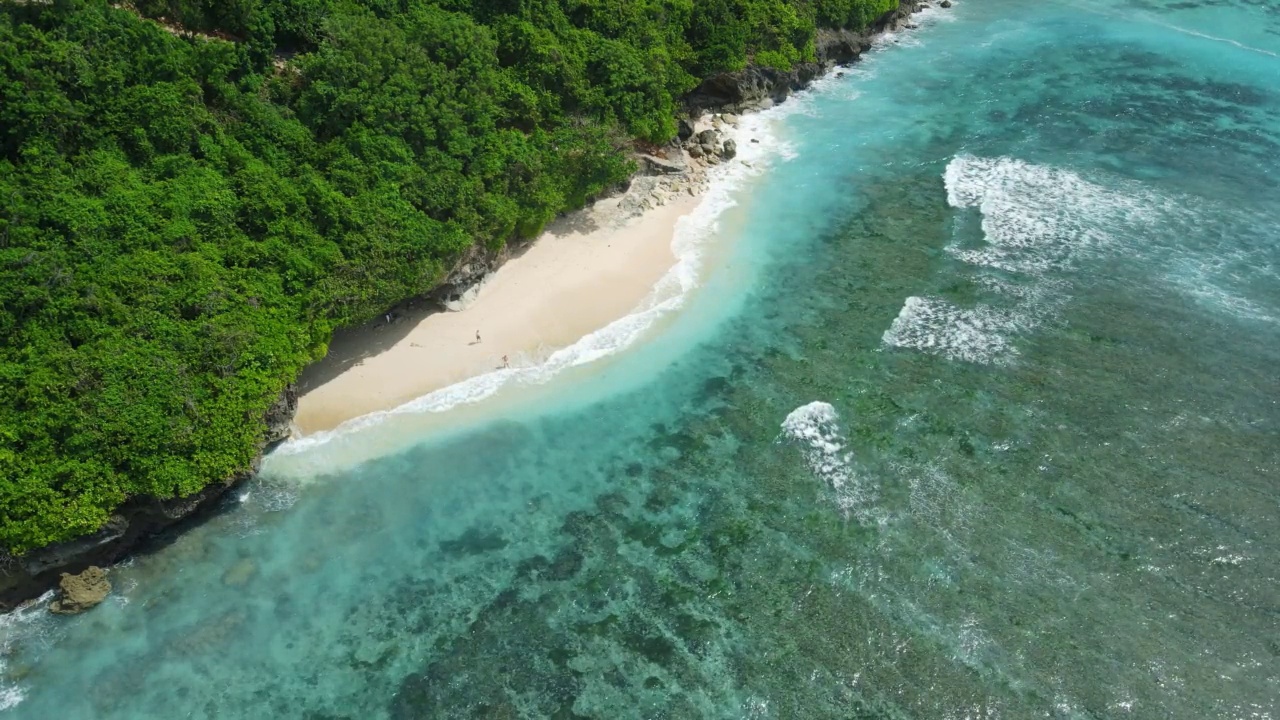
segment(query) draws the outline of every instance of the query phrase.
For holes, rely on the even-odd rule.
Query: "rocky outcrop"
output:
[[[647,154],[642,154],[638,156],[641,166],[641,172],[646,175],[675,175],[685,173],[688,169],[682,155],[677,153],[670,153],[671,158],[663,158]]]
[[[0,565],[0,611],[7,611],[61,583],[66,597],[66,577],[83,577],[83,573],[97,566],[107,566],[151,544],[168,529],[199,521],[211,515],[226,492],[256,474],[262,454],[288,437],[298,400],[294,386],[289,386],[265,414],[267,430],[260,444],[260,451],[251,466],[219,483],[214,483],[190,496],[166,499],[134,498],[122,505],[98,532],[34,550],[19,558],[9,558]]]
[[[111,585],[104,570],[96,566],[90,566],[77,576],[66,572],[61,575],[59,598],[50,604],[50,611],[57,614],[79,614],[101,603],[111,591]]]
[[[262,441],[262,450],[264,451],[278,444],[289,437],[291,433],[293,420],[297,410],[298,396],[296,386],[288,385],[274,404],[269,408],[264,417],[267,428],[266,433]]]
[[[736,115],[730,114],[710,116],[711,127],[692,133],[683,143],[683,147],[689,157],[699,166],[716,164],[723,160],[730,160],[737,155],[737,144],[732,138],[722,140],[721,130],[727,126],[736,125],[739,119]],[[696,127],[703,126],[708,122],[707,115],[691,123]]]
[[[787,98],[791,93],[804,88],[832,67],[852,63],[872,47],[872,37],[887,30],[895,30],[906,26],[907,18],[921,6],[920,0],[902,0],[898,8],[885,14],[864,31],[838,30],[820,30],[815,39],[817,63],[799,63],[788,71],[759,67],[749,67],[740,71],[719,73],[706,79],[683,99],[686,112],[694,118],[706,112],[738,113],[766,108]]]
[[[677,139],[682,142],[689,140],[695,132],[693,123],[688,118],[679,118],[677,121]]]
[[[684,99],[685,108],[695,116],[704,112],[724,111],[737,113],[766,108],[785,99],[793,92],[804,88],[823,71],[823,67],[815,64],[802,64],[790,71],[782,71],[771,68],[749,67],[741,71],[720,73],[707,79]]]
[[[467,250],[445,279],[426,295],[427,300],[447,310],[456,311],[464,309],[487,278],[510,257],[512,250],[508,245],[496,250],[478,244]]]

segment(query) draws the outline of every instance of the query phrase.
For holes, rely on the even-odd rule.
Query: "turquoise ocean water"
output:
[[[932,720],[1054,718],[1280,718],[1280,9],[1261,1],[966,0],[896,37],[859,65],[752,123],[758,174],[723,184],[735,202],[706,239],[700,288],[631,349],[543,384],[445,413],[392,415],[359,431],[281,452],[219,517],[111,573],[118,592],[94,612],[55,619],[38,607],[0,619],[0,704],[10,718],[927,718]]]

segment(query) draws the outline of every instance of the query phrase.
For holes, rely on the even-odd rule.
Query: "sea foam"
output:
[[[980,305],[971,309],[962,308],[942,299],[919,297],[909,297],[888,330],[883,334],[883,341],[890,346],[914,349],[939,355],[954,360],[976,363],[999,364],[1013,360],[1019,353],[1008,336],[1026,326],[1028,321],[1017,313]]]
[[[1135,224],[1150,225],[1160,217],[1159,208],[1167,203],[1162,198],[1134,187],[1112,188],[1087,181],[1074,172],[1003,157],[994,159],[960,155],[949,163],[944,173],[948,203],[955,208],[976,208],[982,213],[982,229],[987,246],[980,249],[947,248],[954,257],[969,264],[1005,271],[1037,275],[1073,267],[1082,254],[1102,250],[1113,242],[1115,229]]]
[[[987,364],[1011,363],[1019,356],[1014,337],[1032,331],[1055,314],[1068,299],[1069,284],[1062,279],[1085,257],[1108,251],[1129,228],[1152,226],[1171,205],[1167,200],[1130,183],[1111,187],[1088,181],[1075,172],[1005,157],[989,158],[964,155],[952,158],[943,174],[948,204],[957,209],[976,209],[981,215],[982,244],[976,248],[956,241],[945,248],[948,254],[968,267],[976,284],[991,293],[995,301],[965,308],[940,297],[909,297],[881,340],[888,346],[912,349],[959,361]]]
[[[847,517],[852,515],[865,520],[873,500],[866,485],[855,472],[853,453],[846,450],[837,412],[831,404],[819,400],[795,409],[786,417],[781,426],[783,435],[787,440],[799,446],[811,472],[828,485],[834,494],[836,504]]]
[[[16,653],[18,643],[47,642],[46,636],[51,623],[48,606],[54,595],[54,591],[48,591],[35,601],[0,616],[0,712],[16,707],[25,700],[25,691],[20,683],[12,681],[9,676],[9,659]]]
[[[931,5],[921,7],[909,16],[909,21],[912,27],[908,27],[895,31],[887,31],[879,33],[872,38],[872,48],[877,49],[882,49],[888,46],[899,45],[910,47],[920,46],[924,42],[914,30],[936,22],[950,22],[956,20],[956,15],[960,2],[953,2],[952,6],[946,9]]]

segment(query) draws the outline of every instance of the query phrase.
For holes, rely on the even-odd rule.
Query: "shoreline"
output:
[[[739,194],[777,162],[787,160],[790,144],[773,126],[781,117],[774,112],[718,119],[708,115],[689,123],[691,132],[717,131],[732,150],[732,160],[724,160],[724,146],[717,142],[708,160],[693,159],[677,145],[667,147],[664,158],[642,156],[651,173],[664,166],[666,174],[636,176],[625,196],[610,198],[561,219],[596,237],[596,244],[611,244],[613,239],[632,233],[650,243],[644,254],[663,258],[661,264],[625,267],[628,286],[620,289],[608,283],[576,283],[585,298],[603,292],[615,300],[628,293],[636,303],[615,302],[613,312],[601,312],[594,302],[595,323],[581,323],[582,308],[570,308],[578,329],[564,334],[561,348],[547,343],[505,369],[499,361],[481,366],[480,373],[411,398],[392,407],[358,415],[331,429],[295,435],[264,459],[262,475],[295,483],[358,464],[418,442],[414,439],[455,428],[545,402],[566,378],[576,387],[606,372],[629,350],[662,332],[704,283],[706,269],[733,263],[722,229],[737,222],[743,198]],[[354,333],[355,347],[347,347],[348,336],[341,336],[330,352],[338,364],[375,363],[394,346],[414,345],[405,336],[433,318],[468,315],[474,304],[458,312],[445,312],[425,299],[404,307],[403,321],[365,326]],[[487,298],[501,283],[492,279],[468,290],[454,283],[445,298]],[[475,327],[466,321],[456,330],[473,354],[493,343],[490,334],[482,333],[483,343],[473,346]],[[341,367],[302,389],[309,393],[341,376]],[[516,267],[532,252],[523,249],[503,267]],[[522,314],[525,309],[498,303],[504,313]],[[618,219],[613,225],[589,221],[591,216]],[[785,115],[804,106],[798,104],[780,110]],[[562,235],[563,228],[556,224],[549,234]],[[547,237],[542,242],[561,243],[563,238]],[[693,132],[686,149],[699,142]],[[448,351],[457,354],[461,348],[456,342]],[[474,283],[474,271],[462,271]]]

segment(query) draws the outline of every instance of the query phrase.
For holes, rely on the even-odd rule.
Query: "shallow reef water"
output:
[[[966,0],[925,13],[920,29],[881,40],[879,49],[841,77],[829,76],[772,120],[788,155],[742,188],[720,231],[734,236],[679,320],[618,360],[632,381],[588,397],[570,384],[518,413],[500,413],[350,467],[257,478],[219,517],[112,572],[117,594],[90,614],[63,619],[28,610],[1,621],[0,703],[11,718],[931,718],[1083,718],[1260,719],[1280,716],[1280,201],[1280,18],[1268,3]]]

